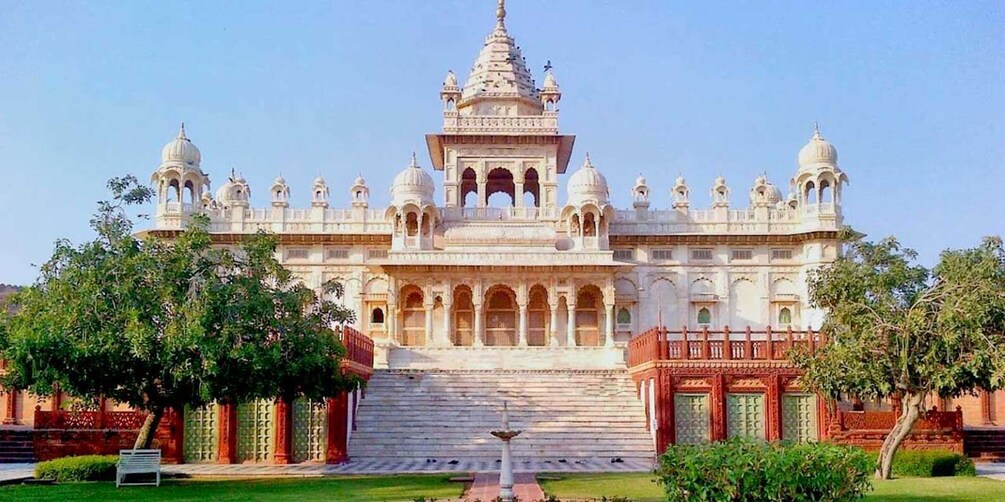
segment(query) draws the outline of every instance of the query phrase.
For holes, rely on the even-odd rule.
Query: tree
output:
[[[842,395],[878,398],[901,397],[901,413],[882,444],[876,478],[889,479],[895,453],[923,412],[924,400],[931,395],[954,397],[984,389],[1000,388],[1005,380],[1005,250],[1000,238],[986,238],[978,248],[944,251],[937,266],[930,270],[914,263],[917,254],[891,237],[873,244],[846,234],[850,238],[845,255],[810,275],[810,304],[828,311],[822,328],[831,342],[812,354],[802,349],[793,354],[794,363],[805,370],[802,380],[807,387],[835,399]]]
[[[134,446],[148,448],[161,418],[168,408],[198,407],[213,401],[234,402],[274,396],[283,382],[299,378],[308,381],[320,376],[305,371],[328,371],[323,389],[308,386],[297,390],[317,396],[351,385],[338,369],[344,350],[330,326],[351,320],[352,313],[336,306],[302,285],[294,285],[292,274],[275,259],[277,240],[265,234],[252,235],[233,250],[212,245],[205,217],[195,215],[185,230],[172,241],[134,237],[125,206],[147,202],[151,197],[151,189],[139,185],[133,176],[110,180],[113,200],[101,203],[91,223],[98,237],[77,247],[64,240],[57,242],[53,255],[41,268],[38,282],[12,296],[18,311],[0,318],[0,349],[9,366],[3,385],[48,396],[57,389],[87,401],[102,395],[148,413]],[[304,347],[310,348],[312,363],[282,367],[283,353],[301,355]]]

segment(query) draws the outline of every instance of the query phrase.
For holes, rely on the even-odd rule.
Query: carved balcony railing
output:
[[[140,429],[146,417],[147,413],[135,411],[75,411],[69,410],[43,411],[37,406],[34,413],[34,429],[79,430],[135,430]]]
[[[628,366],[632,367],[655,361],[682,361],[686,360],[707,361],[762,361],[787,360],[786,355],[790,348],[802,345],[812,351],[826,342],[825,336],[818,331],[775,331],[770,328],[756,331],[748,327],[742,331],[731,331],[727,326],[720,331],[712,331],[705,329],[690,331],[685,327],[680,330],[672,331],[664,327],[654,327],[633,338],[628,345]]]
[[[340,328],[339,333],[340,340],[346,348],[347,351],[345,361],[367,368],[372,370],[374,361],[374,345],[372,339],[360,332],[347,326]]]
[[[852,411],[838,410],[833,423],[838,431],[890,431],[897,420],[898,411]],[[955,411],[939,411],[935,409],[926,412],[917,420],[912,431],[961,431],[963,427],[963,417],[961,408],[957,407]]]

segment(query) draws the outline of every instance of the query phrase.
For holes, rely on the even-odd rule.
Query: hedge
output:
[[[895,453],[892,468],[893,476],[911,477],[973,476],[977,476],[973,461],[961,454],[946,450],[901,450]],[[873,462],[878,462],[878,453],[872,453]]]
[[[874,461],[862,449],[825,443],[770,443],[740,439],[732,439],[724,442],[696,445],[671,445],[660,458],[656,474],[669,502],[682,501],[728,502],[739,501],[860,501],[871,487],[870,478],[874,470]]]
[[[117,456],[109,455],[87,455],[66,457],[38,463],[35,468],[35,477],[39,479],[50,479],[59,482],[96,481],[111,481],[115,479]]]

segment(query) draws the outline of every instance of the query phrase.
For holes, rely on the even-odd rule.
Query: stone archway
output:
[[[401,343],[406,346],[421,346],[425,345],[426,333],[424,299],[423,292],[417,286],[410,286],[402,289],[402,306],[401,310],[402,320],[402,328],[401,326],[402,338]]]
[[[599,288],[592,285],[581,288],[577,293],[576,308],[576,346],[601,346],[604,342],[602,315],[604,308],[602,303],[603,295]]]
[[[485,311],[485,346],[515,346],[517,342],[518,307],[516,301],[516,296],[513,290],[505,286],[494,286],[486,292]]]
[[[550,319],[550,308],[548,302],[547,290],[542,285],[535,285],[530,289],[528,307],[528,318],[527,343],[531,346],[546,346],[548,343],[548,338]]]
[[[469,346],[473,345],[474,335],[474,311],[472,291],[468,286],[459,286],[455,288],[453,295],[453,330],[450,334],[451,343],[455,346]]]

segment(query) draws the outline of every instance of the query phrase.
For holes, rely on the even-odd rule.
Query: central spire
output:
[[[497,18],[496,31],[506,32],[505,23],[505,18],[506,14],[505,5],[505,0],[498,0],[496,15]]]
[[[485,40],[485,44],[474,63],[468,78],[462,90],[462,94],[458,109],[463,110],[476,101],[488,100],[494,102],[490,109],[499,111],[484,114],[511,114],[518,107],[521,115],[532,114],[530,110],[541,106],[539,93],[519,48],[512,37],[508,34],[505,23],[506,13],[505,0],[497,0],[496,23],[493,30]]]

